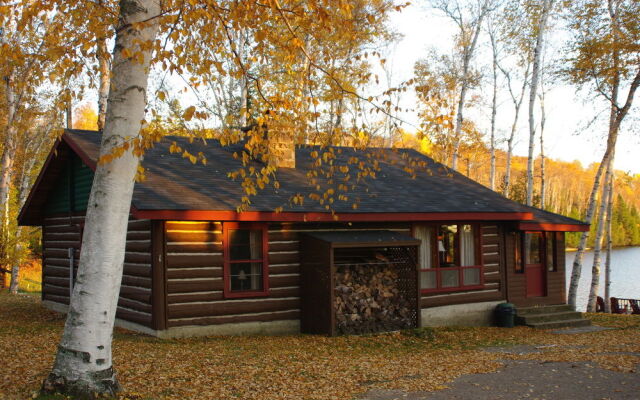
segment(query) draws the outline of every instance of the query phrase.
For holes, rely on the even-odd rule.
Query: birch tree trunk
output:
[[[492,62],[493,84],[492,104],[491,121],[490,146],[490,186],[491,190],[495,190],[496,161],[495,148],[495,131],[496,125],[497,103],[497,93],[498,85],[497,81],[498,63],[498,50],[495,36],[490,28],[489,33],[492,49]]]
[[[12,266],[11,273],[11,281],[9,290],[11,294],[18,294],[19,284],[19,271],[20,261],[17,256]],[[15,249],[18,253],[13,254],[18,254],[21,249],[21,244],[17,242]],[[16,235],[18,239],[23,227],[18,227]]]
[[[73,108],[70,91],[71,90],[67,90],[68,94],[68,101],[67,106],[65,110],[66,126],[67,129],[73,129]]]
[[[594,247],[594,258],[592,270],[592,278],[587,307],[587,312],[595,312],[600,282],[600,276],[601,254],[604,227],[608,218],[607,211],[609,201],[611,184],[613,177],[613,167],[614,153],[613,151],[607,164],[605,180],[602,191],[603,193],[598,218],[598,224]]]
[[[533,176],[534,172],[534,159],[535,137],[536,126],[534,113],[537,88],[541,67],[542,54],[544,41],[544,36],[548,20],[553,4],[553,0],[544,0],[543,7],[538,23],[536,38],[536,45],[534,50],[533,59],[532,76],[530,88],[529,105],[529,143],[527,167],[527,179],[526,204],[530,206],[533,204],[534,180]]]
[[[501,68],[503,73],[507,79],[509,89],[514,107],[514,118],[512,124],[509,138],[507,140],[507,147],[506,162],[504,180],[503,195],[508,198],[511,182],[511,162],[513,151],[514,140],[516,135],[519,116],[525,93],[529,74],[530,65],[528,64],[526,68],[519,97],[513,92],[511,85],[511,76],[507,71]]]
[[[14,260],[11,271],[11,275],[10,294],[17,294],[19,287],[19,273],[21,261],[22,243],[19,241],[24,227],[18,226],[16,233],[16,237],[15,246],[13,250]],[[34,167],[36,160],[35,156],[27,159],[24,163],[19,180],[18,203],[18,209],[21,209],[25,203],[29,193],[28,189],[29,185],[29,174]],[[40,138],[36,138],[29,150],[33,155],[38,154],[44,142],[45,137],[50,133],[51,125],[48,127]]]
[[[587,224],[591,224],[597,201],[597,195],[605,165],[607,165],[612,150],[615,146],[617,138],[617,132],[613,132],[610,126],[609,137],[605,153],[595,175],[594,182],[589,198],[586,214],[584,220]],[[568,303],[576,310],[577,300],[577,296],[578,286],[582,270],[582,262],[590,231],[582,232],[572,267],[571,279],[568,294]]]
[[[13,66],[9,65],[7,75],[3,76],[5,84],[6,116],[6,125],[2,158],[0,165],[1,170],[0,177],[0,209],[5,210],[9,199],[9,191],[12,178],[12,173],[14,161],[15,143],[17,133],[16,122],[16,114],[17,110],[14,90],[15,72]],[[0,45],[7,45],[12,39],[9,32],[13,32],[16,24],[13,6],[9,6],[7,11],[9,16],[8,20],[0,32]],[[4,222],[2,225],[4,231]]]
[[[452,162],[451,165],[452,169],[457,170],[459,148],[461,139],[461,135],[464,118],[463,116],[467,93],[470,87],[471,83],[470,71],[471,67],[471,62],[474,54],[484,18],[490,10],[490,0],[485,0],[480,7],[478,17],[472,26],[471,39],[468,43],[463,44],[463,59],[461,85],[456,114],[456,124],[454,130]],[[458,22],[462,35],[464,35],[464,25],[461,17]],[[463,37],[463,42],[467,39]]]
[[[97,54],[96,54],[98,62],[100,83],[98,94],[98,119],[97,123],[99,132],[104,129],[107,109],[107,104],[109,92],[110,79],[109,56],[107,46],[106,38],[102,37],[97,39]]]
[[[540,175],[541,179],[540,194],[540,208],[545,209],[546,186],[545,167],[544,142],[544,133],[546,122],[546,114],[544,102],[544,90],[542,88],[540,98],[541,117],[540,126],[540,156],[541,160],[540,165]]]
[[[612,243],[612,231],[613,209],[613,202],[614,196],[613,194],[615,174],[610,183],[610,189],[609,187],[610,194],[607,209],[607,217],[608,215],[606,226],[606,249],[605,272],[604,308],[605,313],[611,313],[610,293],[611,279],[611,265]]]
[[[613,73],[611,89],[611,94],[608,98],[610,106],[610,111],[609,132],[606,150],[595,177],[593,187],[590,196],[585,218],[585,222],[590,223],[595,207],[596,197],[603,171],[604,166],[608,164],[610,159],[615,151],[616,142],[620,126],[632,105],[635,93],[640,85],[640,68],[637,69],[634,77],[629,87],[624,105],[621,108],[618,103],[620,80],[619,55],[616,46],[613,46]],[[582,270],[582,261],[584,252],[589,234],[589,231],[582,233],[572,268],[572,273],[568,297],[568,302],[575,310],[578,285]],[[614,3],[610,0],[608,4],[609,13],[613,38],[618,41],[617,14]]]
[[[112,336],[123,265],[128,217],[130,209],[134,181],[139,159],[131,150],[126,150],[123,155],[111,161],[99,164],[96,170],[87,210],[79,268],[64,329],[52,370],[43,384],[43,393],[59,392],[82,398],[94,397],[96,393],[112,396],[120,389],[112,364]],[[120,16],[113,56],[112,82],[100,151],[101,156],[111,154],[114,149],[137,135],[144,117],[147,100],[146,94],[152,46],[149,45],[157,36],[160,7],[157,0],[123,0],[120,4]],[[142,62],[124,56],[123,49],[128,49],[130,54],[140,53],[144,58]]]

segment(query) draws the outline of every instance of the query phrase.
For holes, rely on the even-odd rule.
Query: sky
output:
[[[557,83],[546,97],[547,123],[545,129],[545,156],[568,161],[579,160],[585,167],[593,162],[599,162],[602,156],[607,132],[605,124],[598,124],[587,128],[588,123],[595,114],[604,110],[603,104],[585,95],[576,94],[575,88]],[[455,33],[455,27],[444,17],[421,5],[411,5],[400,12],[393,15],[390,22],[396,30],[403,35],[403,39],[394,48],[389,58],[393,64],[393,72],[397,83],[411,78],[415,61],[425,58],[430,48],[435,48],[442,52],[449,52],[451,47],[451,39]],[[636,174],[640,173],[640,134],[631,132],[629,128],[640,114],[638,105],[640,98],[637,98],[619,138],[616,153],[615,168],[624,171]],[[519,135],[514,151],[518,155],[526,156],[528,146],[527,99],[521,109]],[[498,111],[498,125],[504,136],[512,121],[511,102],[507,92],[503,92],[498,101],[501,105]],[[483,125],[488,129],[490,109],[487,105],[485,110],[476,110],[469,115],[482,127]],[[478,50],[486,54],[479,54],[477,62],[490,65],[490,61],[487,57],[488,46],[481,44]],[[406,113],[403,118],[417,126],[416,113]],[[415,95],[407,95],[404,100],[404,105],[410,107],[415,101]],[[405,126],[410,132],[413,127]],[[415,3],[427,3],[419,0]],[[502,144],[502,148],[506,149],[506,144]]]

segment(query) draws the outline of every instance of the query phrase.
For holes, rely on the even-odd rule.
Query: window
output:
[[[522,234],[518,232],[511,232],[514,237],[514,268],[516,273],[524,273],[524,269],[522,253]]]
[[[461,288],[470,288],[482,286],[482,268],[478,251],[478,235],[476,226],[468,224],[443,224],[438,226],[418,225],[414,227],[414,236],[421,241],[419,252],[420,268],[420,288],[426,291],[453,290]]]
[[[546,258],[546,267],[549,272],[553,272],[557,271],[557,268],[555,260],[555,256],[556,242],[555,240],[556,236],[555,232],[545,232],[546,242],[546,252],[545,250]]]
[[[541,252],[543,244],[543,234],[540,232],[526,232],[524,240],[525,258],[525,264],[541,264],[542,262]]]
[[[224,253],[224,297],[247,297],[268,295],[268,275],[267,268],[268,242],[266,225],[243,225],[235,223],[225,223],[223,227]]]
[[[544,264],[548,272],[553,272],[557,271],[557,264],[555,255],[556,251],[557,232],[525,232],[523,233],[515,233],[514,252],[515,260],[514,264],[516,273],[524,273],[524,265],[529,264]]]

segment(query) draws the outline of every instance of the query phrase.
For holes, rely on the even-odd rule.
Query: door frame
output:
[[[525,291],[525,298],[547,297],[548,295],[547,291],[546,254],[546,232],[542,231],[523,231],[522,233],[523,237],[521,241],[522,247],[521,251],[522,259],[522,264],[524,269]],[[526,235],[528,234],[540,234],[539,255],[539,263],[533,264],[527,264],[527,256]],[[535,293],[531,293],[530,286],[532,277],[536,278],[534,274],[536,274],[540,281],[540,291],[535,291]],[[531,271],[535,269],[539,271]]]

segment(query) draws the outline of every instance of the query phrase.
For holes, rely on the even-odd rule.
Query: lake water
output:
[[[640,298],[640,247],[614,248],[611,255],[611,296],[623,298]],[[593,264],[593,252],[589,251],[584,254],[582,266],[583,268],[579,285],[577,301],[577,307],[579,311],[585,311],[590,289],[592,275],[591,271]],[[571,275],[572,267],[576,252],[566,252],[567,294]],[[604,270],[605,254],[603,251],[601,262],[600,287],[600,296],[604,297]]]

